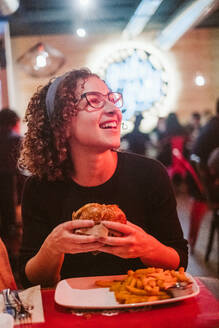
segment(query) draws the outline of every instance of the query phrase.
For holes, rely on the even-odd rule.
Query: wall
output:
[[[187,33],[171,50],[177,61],[177,66],[180,73],[182,84],[181,92],[179,94],[177,109],[183,119],[189,117],[189,112],[194,111],[204,111],[209,108],[215,114],[215,104],[216,100],[219,96],[219,28],[215,29],[195,29]],[[206,78],[206,85],[201,87],[196,86],[194,83],[194,78],[196,73],[200,73]]]
[[[186,121],[188,120],[192,111],[198,111],[202,112],[208,109],[215,112],[215,102],[219,94],[219,32],[219,28],[215,29],[195,29],[188,32],[184,35],[166,55],[168,56],[170,65],[174,65],[174,69],[177,70],[177,81],[176,81],[178,95],[176,98],[174,106],[170,110],[176,110],[181,120]],[[87,66],[90,62],[91,55],[104,43],[111,42],[120,42],[120,35],[108,36],[97,36],[93,37],[89,36],[84,39],[79,39],[74,36],[68,35],[49,35],[51,36],[15,37],[11,39],[12,57],[14,70],[15,88],[15,99],[16,109],[22,118],[23,116],[29,99],[39,85],[44,85],[50,78],[38,79],[32,78],[23,73],[16,63],[16,59],[38,42],[45,42],[61,51],[66,57],[66,64],[57,72],[57,76],[68,70],[76,67]],[[206,85],[200,88],[194,84],[194,77],[197,72],[201,73],[206,79]],[[143,34],[140,39],[147,42],[151,35]]]

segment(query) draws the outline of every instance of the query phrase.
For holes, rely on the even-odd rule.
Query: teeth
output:
[[[101,128],[105,129],[110,128],[116,128],[117,127],[117,123],[115,121],[113,122],[109,122],[102,124],[101,123]]]

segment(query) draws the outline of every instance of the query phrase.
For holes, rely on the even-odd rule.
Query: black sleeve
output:
[[[28,280],[25,273],[25,267],[27,262],[31,258],[37,253],[50,231],[49,224],[49,220],[47,220],[47,214],[43,209],[43,203],[42,198],[46,199],[45,198],[39,188],[35,178],[30,178],[26,179],[22,200],[22,207],[23,229],[23,236],[19,259],[19,267],[21,284],[25,288],[32,285]]]
[[[186,269],[188,264],[188,250],[187,241],[183,238],[183,233],[180,222],[178,216],[176,206],[176,202],[174,192],[168,175],[165,168],[161,164],[157,162],[157,163],[150,173],[153,178],[153,184],[151,184],[151,187],[149,200],[151,205],[149,210],[150,222],[150,229],[151,234],[161,242],[167,246],[171,247],[175,249],[179,255],[180,259],[179,267],[181,266]]]

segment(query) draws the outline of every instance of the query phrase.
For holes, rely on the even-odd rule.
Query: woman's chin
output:
[[[113,143],[109,144],[101,145],[100,147],[96,147],[98,148],[98,152],[102,152],[101,153],[111,150],[115,150],[119,149],[120,145],[120,143],[114,143],[112,144]]]
[[[118,149],[120,146],[120,140],[119,142],[115,142],[110,144],[109,149]]]
[[[103,147],[107,149],[105,150],[110,149],[116,149],[120,147],[120,136],[119,138],[117,137],[115,138],[110,138],[110,139],[108,138],[104,140],[105,139],[100,140],[103,142],[101,142]]]

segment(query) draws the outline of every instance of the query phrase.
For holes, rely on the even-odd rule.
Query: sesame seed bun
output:
[[[96,203],[88,203],[76,211],[72,213],[72,220],[85,220],[89,219],[94,221],[95,223],[94,227],[90,228],[86,228],[76,229],[75,233],[80,234],[92,235],[99,236],[104,236],[104,237],[109,235],[114,236],[121,236],[121,234],[115,231],[107,229],[100,221],[112,221],[121,223],[126,224],[127,220],[125,215],[123,211],[115,204],[111,205],[100,204]]]

